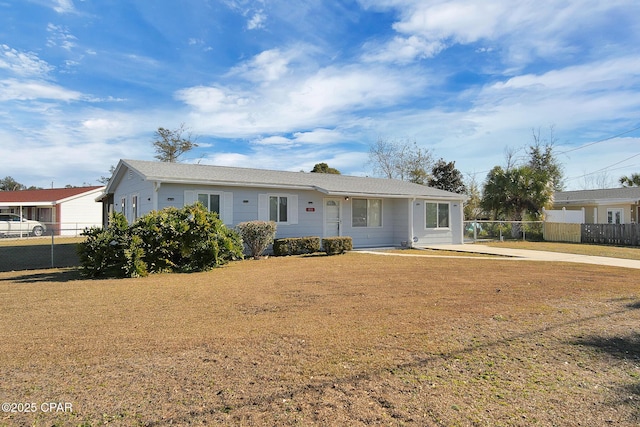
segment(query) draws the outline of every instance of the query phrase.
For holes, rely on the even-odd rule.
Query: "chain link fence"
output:
[[[513,240],[520,240],[539,241],[543,240],[544,221],[495,221],[477,220],[475,221],[464,221],[464,242],[498,241]]]
[[[46,231],[40,236],[36,236],[32,233],[26,232],[5,235],[0,238],[0,272],[41,269],[74,267],[80,265],[79,258],[77,254],[77,245],[85,239],[80,234],[91,225],[77,224],[52,224],[46,223]]]

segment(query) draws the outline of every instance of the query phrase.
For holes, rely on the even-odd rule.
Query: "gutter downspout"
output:
[[[413,248],[414,226],[414,221],[413,208],[416,200],[415,196],[413,199],[408,199],[409,206],[408,207],[408,218],[409,224],[408,229],[409,233],[407,241],[408,242],[407,247],[409,248]]]
[[[152,210],[157,211],[158,209],[158,193],[161,186],[161,182],[157,181],[154,181],[153,185],[152,204]]]

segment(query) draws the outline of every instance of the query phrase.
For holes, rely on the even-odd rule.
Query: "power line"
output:
[[[558,153],[556,154],[564,154],[582,149],[603,142],[622,136],[635,131],[640,130],[640,126],[636,127],[636,128],[617,134],[613,136],[609,137],[593,142],[584,145]]]
[[[609,169],[615,166],[625,162],[633,158],[640,156],[640,152],[636,154],[631,156],[627,158],[612,164],[606,167],[600,169],[593,172],[587,173],[580,176],[569,178],[567,178],[567,181],[580,178],[598,173]]]

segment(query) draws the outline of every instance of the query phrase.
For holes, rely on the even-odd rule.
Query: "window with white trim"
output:
[[[294,194],[280,193],[273,193],[269,194],[258,194],[258,220],[263,221],[273,221],[282,225],[291,225],[298,224],[298,195]]]
[[[608,224],[621,224],[624,222],[623,219],[623,209],[619,208],[610,208],[608,209],[607,210],[607,220]]]
[[[449,203],[443,203],[425,202],[425,208],[426,228],[436,229],[439,228],[449,228]]]
[[[127,201],[126,197],[122,197],[121,200],[121,206],[120,211],[126,218],[126,205],[127,205],[126,201]]]
[[[382,199],[352,199],[352,227],[382,227]]]
[[[208,210],[216,213],[221,214],[220,205],[220,193],[204,193],[198,192],[197,196],[197,200]]]
[[[288,222],[288,196],[269,196],[269,219],[270,221],[286,223]]]

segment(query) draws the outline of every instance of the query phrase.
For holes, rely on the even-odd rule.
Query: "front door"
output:
[[[341,210],[340,199],[336,198],[329,199],[324,199],[324,237],[331,237],[340,236],[341,216]]]

